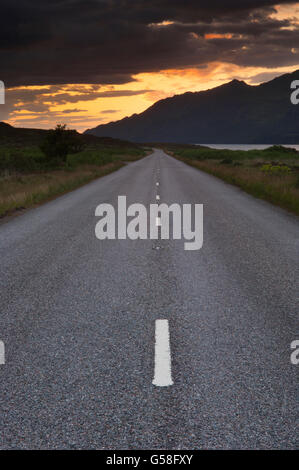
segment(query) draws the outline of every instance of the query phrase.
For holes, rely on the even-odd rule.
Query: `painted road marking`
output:
[[[156,200],[160,200],[160,196],[158,195],[156,195]]]
[[[159,186],[159,182],[156,182],[156,186]]]
[[[161,218],[160,217],[156,217],[156,225],[157,227],[161,226]]]
[[[155,365],[154,378],[152,382],[154,386],[164,387],[168,386],[173,385],[171,374],[171,357],[170,346],[169,329],[168,320],[160,319],[155,321]]]

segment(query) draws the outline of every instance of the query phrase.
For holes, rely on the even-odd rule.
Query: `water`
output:
[[[253,150],[263,150],[272,146],[271,144],[266,145],[254,144],[195,144],[198,145],[202,145],[210,148],[217,149],[239,150],[246,150],[244,151]],[[291,144],[287,145],[282,145],[283,147],[287,147],[297,149],[295,150],[299,151],[299,144]]]

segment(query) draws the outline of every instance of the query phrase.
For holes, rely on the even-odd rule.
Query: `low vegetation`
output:
[[[173,156],[197,168],[220,178],[227,182],[238,186],[249,193],[255,196],[266,200],[299,215],[299,153],[295,149],[278,146],[274,146],[264,150],[251,150],[247,151],[225,150],[218,150],[205,147],[176,145],[168,145],[163,148]]]
[[[136,160],[146,155],[146,150],[140,146],[123,141],[106,138],[100,138],[82,135],[59,124],[55,129],[48,131],[20,130],[10,127],[9,132],[0,132],[0,217],[35,205],[74,189],[84,184],[119,168],[127,162]]]

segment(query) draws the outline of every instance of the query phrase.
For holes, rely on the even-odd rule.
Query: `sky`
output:
[[[42,0],[2,0],[0,22],[0,78],[6,85],[6,104],[0,106],[0,119],[18,127],[51,128],[58,123],[66,123],[69,127],[81,131],[143,111],[160,99],[190,91],[199,91],[215,87],[234,79],[243,80],[254,86],[280,75],[299,69],[299,2],[282,1],[278,4],[270,0],[204,0]]]

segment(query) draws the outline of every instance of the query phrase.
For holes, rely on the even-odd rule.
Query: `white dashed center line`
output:
[[[156,195],[156,200],[160,200],[160,196],[158,195]]]
[[[156,186],[159,186],[159,182],[156,182]]]
[[[171,374],[171,357],[170,346],[169,329],[168,320],[156,320],[155,327],[156,327],[155,334],[155,365],[154,378],[152,383],[156,386],[163,387],[173,385]]]

